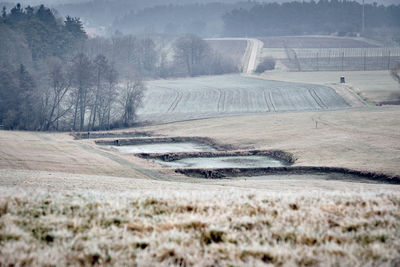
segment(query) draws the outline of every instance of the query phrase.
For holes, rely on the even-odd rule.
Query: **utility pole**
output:
[[[366,0],[363,0],[362,3],[362,26],[361,33],[364,34],[365,28],[365,5],[364,1]]]

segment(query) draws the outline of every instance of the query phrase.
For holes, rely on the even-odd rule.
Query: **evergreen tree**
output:
[[[83,39],[87,38],[86,32],[84,30],[83,24],[79,18],[73,18],[69,16],[67,16],[65,22],[65,28],[66,32],[70,33],[78,38],[83,38]]]
[[[41,5],[37,11],[36,14],[36,18],[42,22],[46,25],[50,27],[54,27],[57,26],[56,18],[55,17],[51,10],[49,8],[45,8],[44,5]]]
[[[7,15],[6,12],[6,8],[7,7],[3,6],[2,11],[2,15],[3,21],[5,19]]]
[[[8,12],[3,8],[0,20],[0,73],[0,124],[4,124],[8,129],[48,129],[58,122],[59,116],[65,114],[68,109],[63,108],[61,101],[67,98],[65,94],[68,90],[68,85],[64,84],[65,77],[59,73],[57,80],[63,80],[62,84],[54,83],[52,95],[41,85],[40,92],[36,85],[36,81],[30,73],[34,73],[38,79],[44,79],[42,74],[43,64],[50,57],[56,57],[64,61],[79,43],[87,38],[81,22],[78,18],[70,19],[65,23],[59,22],[51,10],[43,5],[37,8],[29,6],[25,8],[18,4]],[[87,100],[79,102],[79,110],[84,122],[84,114]],[[46,99],[53,99],[53,105],[47,105]],[[87,98],[87,94],[80,94],[81,98]],[[87,91],[89,87],[83,87],[83,92]],[[86,66],[89,71],[91,66]]]

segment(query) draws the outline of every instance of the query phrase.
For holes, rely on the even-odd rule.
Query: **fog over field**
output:
[[[0,266],[400,266],[400,3],[396,0],[243,1],[237,0],[0,0]]]

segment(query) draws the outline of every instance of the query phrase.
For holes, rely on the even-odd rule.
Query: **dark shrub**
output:
[[[273,57],[267,57],[269,58],[264,58],[259,64],[256,69],[256,73],[262,73],[267,70],[271,70],[275,69],[275,59],[271,58]]]

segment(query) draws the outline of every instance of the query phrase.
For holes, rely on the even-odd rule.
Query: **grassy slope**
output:
[[[135,163],[135,159],[126,155],[119,155],[115,152],[98,149],[90,140],[75,142],[72,137],[66,133],[47,133],[29,132],[7,131],[0,131],[0,169],[33,170],[37,170],[57,172],[85,174],[119,176],[143,178],[149,176],[143,174],[140,165],[140,161]]]
[[[389,266],[397,263],[400,256],[399,230],[400,202],[398,192],[388,189],[383,192],[342,193],[338,192],[285,193],[273,194],[258,190],[243,190],[230,187],[218,188],[200,186],[196,189],[172,189],[164,183],[163,188],[114,193],[94,191],[74,191],[62,193],[47,192],[43,190],[0,189],[1,196],[0,217],[0,263],[23,265],[86,265],[97,264],[132,265],[152,265],[156,264],[188,266],[221,265],[236,265],[245,266],[269,263],[281,265],[374,265]]]
[[[378,103],[384,101],[394,100],[394,96],[399,96],[400,92],[400,85],[392,79],[388,71],[362,71],[340,72],[286,72],[272,71],[270,72],[266,72],[260,77],[267,79],[292,82],[314,83],[317,84],[329,85],[335,83],[339,83],[340,76],[345,76],[346,80],[346,84],[350,86],[353,90],[362,96],[363,98],[372,103]]]
[[[223,265],[296,264],[386,265],[395,264],[400,255],[399,232],[400,186],[353,183],[339,181],[322,181],[315,177],[305,180],[287,179],[218,181],[190,179],[167,173],[155,175],[155,165],[128,155],[122,155],[96,147],[91,140],[74,141],[66,134],[56,134],[2,131],[0,135],[0,263],[6,265],[10,263],[34,265],[55,264],[133,264],[146,265],[160,263],[167,265],[210,265],[218,263]],[[161,134],[210,136],[221,142],[234,144],[244,147],[284,149],[295,153],[299,158],[298,165],[321,165],[340,166],[399,174],[399,107],[381,107],[347,111],[291,113],[245,116],[182,122],[145,128]],[[172,178],[193,183],[158,181],[139,178]],[[321,122],[316,130],[313,119]]]
[[[400,175],[400,160],[398,153],[400,146],[400,108],[394,106],[323,112],[303,112],[239,116],[180,122],[143,128],[159,134],[174,136],[205,136],[213,138],[222,143],[235,145],[243,148],[262,149],[279,149],[294,153],[298,159],[295,165],[347,167],[366,171],[381,172],[394,175]],[[54,134],[14,132],[2,131],[0,137],[0,168],[5,169],[19,169],[53,171],[75,173],[135,177],[157,176],[155,172],[151,173],[147,168],[154,168],[155,165],[128,155],[120,155],[115,152],[101,149],[95,146],[91,140],[74,141],[68,134]],[[318,129],[315,128],[315,121],[318,121]]]
[[[400,160],[398,152],[400,148],[400,107],[385,107],[383,108],[374,108],[354,109],[338,111],[320,112],[287,113],[232,117],[183,122],[149,127],[148,129],[161,134],[191,136],[208,136],[221,142],[234,144],[244,148],[267,149],[281,149],[295,154],[298,159],[295,165],[328,166],[345,167],[397,175],[400,175]],[[318,121],[318,129],[315,129],[315,121]]]
[[[399,99],[400,95],[400,89],[399,84],[394,81],[386,69],[381,71],[337,71],[303,72],[297,72],[275,71],[265,72],[261,77],[265,79],[293,82],[311,83],[325,85],[331,85],[339,82],[340,76],[345,76],[347,85],[353,90],[366,100],[373,104],[379,103],[383,101],[389,101]],[[298,48],[313,48],[318,49],[326,47],[347,47],[351,48],[368,47],[378,47],[382,45],[368,39],[356,38],[341,38],[322,36],[313,36],[303,37],[278,37],[264,38],[265,40],[262,56],[272,56],[278,59],[283,59],[287,58],[284,47],[285,43],[289,47]],[[287,68],[278,64],[277,69],[287,70]]]
[[[0,131],[0,265],[67,265],[113,264],[118,265],[153,265],[157,263],[167,265],[259,265],[267,263],[293,265],[396,265],[400,256],[400,212],[399,186],[353,183],[341,181],[321,181],[315,176],[305,180],[268,178],[268,180],[201,180],[182,177],[165,170],[156,170],[159,166],[133,157],[99,149],[90,140],[75,141],[66,134],[52,134]],[[162,134],[192,136],[207,136],[245,148],[283,149],[294,153],[298,158],[297,165],[339,166],[400,175],[400,160],[398,153],[400,146],[400,107],[382,107],[329,112],[305,112],[231,117],[173,123],[145,128]],[[280,73],[275,79],[323,84],[337,82],[338,73],[328,73],[325,78],[312,73]],[[387,97],[386,78],[379,87],[370,82],[363,82],[359,75],[360,86],[346,72],[345,77],[365,92],[373,91],[379,95],[371,97],[372,101]],[[175,179],[175,182],[157,181],[153,179]],[[380,81],[379,73],[370,80]],[[315,121],[320,122],[315,130]]]
[[[224,75],[220,76],[208,76],[182,79],[162,80],[148,82],[143,107],[138,112],[138,119],[142,121],[163,122],[180,121],[184,120],[242,114],[256,113],[298,111],[307,110],[316,110],[339,109],[347,108],[347,103],[330,88],[325,86],[310,84],[280,82],[257,79],[235,75]]]

